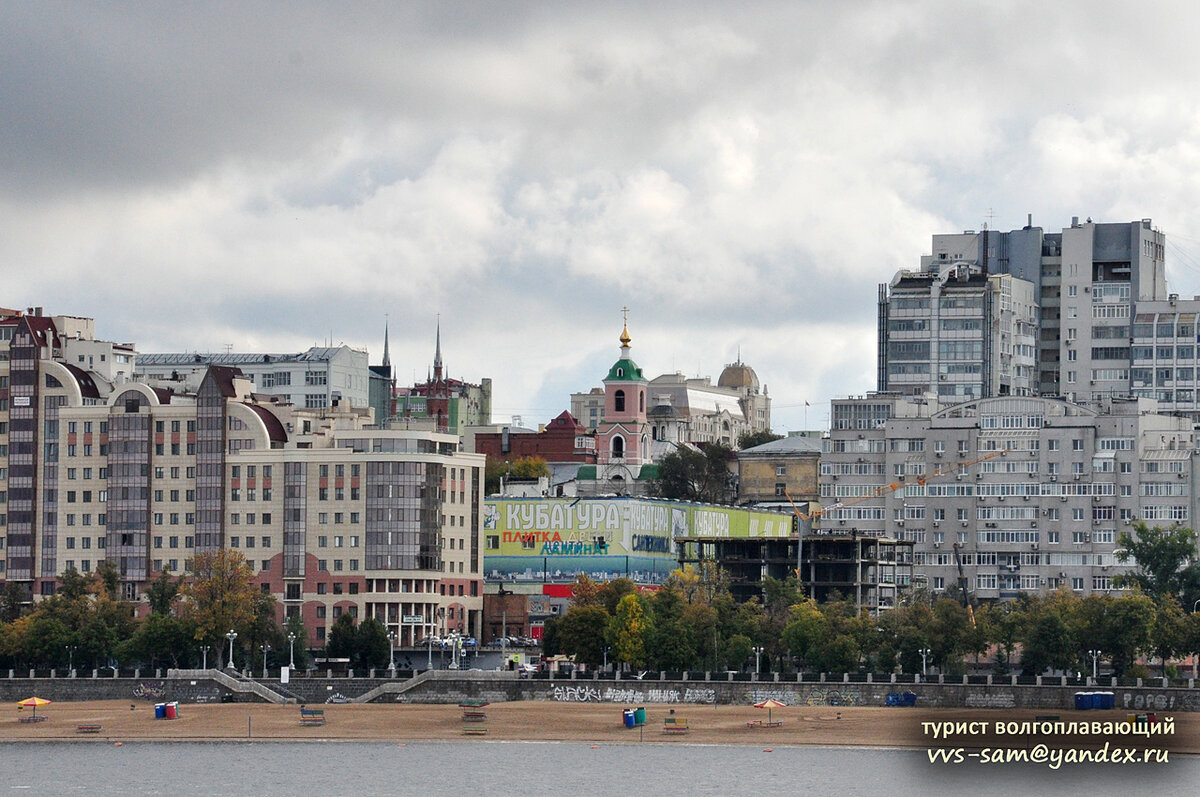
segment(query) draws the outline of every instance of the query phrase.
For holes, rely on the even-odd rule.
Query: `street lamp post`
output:
[[[390,656],[389,669],[391,673],[391,677],[395,678],[395,672],[396,668],[394,654],[394,648],[396,635],[394,631],[389,631],[387,637],[388,635],[390,650]]]
[[[263,677],[265,680],[268,676],[267,663],[267,654],[271,649],[271,645],[264,643],[260,646],[263,656]]]
[[[756,674],[761,674],[761,669],[760,658],[765,649],[761,646],[755,646],[752,648],[756,658]]]
[[[69,666],[68,673],[74,672],[73,663],[73,653],[78,647],[74,645],[68,645],[64,647],[68,651],[69,657]]]
[[[432,647],[433,635],[431,632],[427,637],[428,652],[427,667],[428,670],[432,670]]]
[[[607,671],[607,656],[611,646],[603,646],[603,668],[606,673]]]
[[[229,642],[229,657],[228,668],[234,671],[234,657],[233,653],[234,649],[233,645],[238,635],[232,628],[228,633],[224,635]]]
[[[1093,668],[1092,677],[1094,683],[1097,676],[1097,664],[1099,655],[1101,655],[1101,651],[1097,649],[1089,649],[1088,654],[1093,658]]]
[[[289,644],[289,670],[295,670],[294,659],[294,643],[297,636],[293,633],[289,633],[287,637]]]
[[[207,670],[207,654],[211,646],[205,645],[200,647],[202,654],[202,669]]]
[[[927,658],[930,654],[931,650],[927,648],[923,648],[918,651],[922,658],[922,678],[927,677]]]

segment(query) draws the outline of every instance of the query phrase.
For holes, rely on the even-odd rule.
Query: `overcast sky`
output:
[[[403,383],[426,376],[439,312],[448,373],[470,381],[493,377],[495,419],[543,423],[568,407],[569,393],[597,385],[618,352],[622,306],[628,306],[634,358],[650,376],[677,371],[715,378],[740,353],[773,395],[776,431],[795,430],[826,425],[829,398],[874,389],[876,286],[929,251],[932,234],[1035,224],[1057,232],[1075,215],[1119,223],[1148,217],[1168,235],[1168,278],[1178,294],[1200,294],[1200,55],[1197,13],[1178,3],[1057,2],[840,2],[545,3],[5,3],[0,6],[0,305],[96,317],[98,337],[136,343],[140,351],[296,351],[330,340],[364,348],[379,362],[385,316],[390,318],[392,359]]]

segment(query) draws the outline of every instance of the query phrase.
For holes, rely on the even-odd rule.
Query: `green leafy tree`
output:
[[[733,634],[725,640],[724,658],[731,666],[735,666],[740,670],[744,669],[753,652],[753,643],[750,637],[743,634]]]
[[[30,599],[28,592],[18,581],[7,581],[0,593],[0,622],[11,623],[23,614]]]
[[[824,639],[816,651],[816,661],[818,669],[827,672],[845,672],[857,670],[860,665],[862,651],[856,639],[852,636],[843,633]]]
[[[387,630],[379,620],[373,617],[368,617],[360,623],[357,632],[355,666],[364,670],[385,668],[390,663],[391,653],[391,643],[387,635]]]
[[[544,656],[565,655],[565,652],[560,631],[561,627],[561,617],[550,617],[545,620],[543,627],[543,635],[541,641]]]
[[[739,438],[737,444],[738,449],[743,450],[768,443],[776,440],[783,439],[783,435],[776,434],[769,430],[743,433]]]
[[[326,646],[326,655],[331,658],[342,658],[349,659],[353,664],[357,655],[357,631],[353,617],[348,612],[344,612],[335,621],[330,630]]]
[[[559,651],[566,655],[575,657],[575,661],[598,667],[604,660],[607,630],[611,617],[602,605],[572,605],[562,617],[556,628],[556,638]]]
[[[180,592],[180,580],[172,576],[168,570],[159,572],[147,587],[146,592],[152,614],[165,615],[172,613],[173,605]]]
[[[1173,595],[1165,595],[1156,602],[1154,623],[1150,640],[1150,649],[1161,660],[1162,674],[1166,678],[1168,660],[1187,649],[1187,625],[1186,618],[1178,601]]]
[[[671,671],[689,670],[696,666],[697,660],[694,629],[683,619],[686,606],[680,587],[669,583],[650,598],[650,609],[654,619],[652,631],[647,642],[648,665],[651,669]]]
[[[1076,645],[1069,622],[1055,607],[1043,605],[1034,608],[1027,622],[1023,636],[1022,665],[1026,675],[1041,675],[1048,669],[1069,670],[1077,664]]]
[[[703,451],[685,445],[668,454],[659,462],[658,475],[651,488],[654,494],[668,499],[712,503],[730,503],[733,499],[729,463],[734,457],[733,451],[723,444],[705,444]]]
[[[1117,560],[1123,563],[1134,560],[1137,566],[1133,571],[1117,575],[1113,580],[1118,588],[1136,587],[1155,600],[1171,594],[1189,606],[1200,597],[1200,562],[1197,551],[1197,535],[1194,530],[1180,526],[1167,528],[1147,526],[1143,521],[1134,524],[1132,533],[1123,530],[1118,537]]]
[[[821,649],[830,634],[828,620],[813,600],[806,599],[791,607],[791,618],[783,631],[782,641],[786,645],[792,656],[798,659],[801,667],[820,667],[822,662],[820,654]]]
[[[79,600],[89,595],[94,587],[94,578],[88,577],[81,574],[73,567],[69,567],[59,575],[56,594],[69,601]]]
[[[152,613],[142,621],[131,638],[122,643],[118,648],[121,660],[141,662],[152,668],[162,665],[178,668],[197,661],[200,657],[194,638],[195,630],[190,620],[176,617],[169,614]]]
[[[98,562],[95,572],[103,588],[103,593],[113,600],[120,600],[120,572],[116,564],[109,560],[105,559]]]
[[[1155,605],[1147,595],[1134,594],[1118,598],[1110,596],[1100,596],[1094,603],[1099,612],[1093,612],[1093,646],[1109,653],[1115,675],[1121,676],[1134,664],[1139,653],[1149,649],[1155,614]]]

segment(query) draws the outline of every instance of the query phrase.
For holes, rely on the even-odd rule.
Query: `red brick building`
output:
[[[564,411],[539,432],[515,432],[510,430],[494,433],[475,434],[475,451],[501,461],[528,456],[539,457],[551,463],[574,462],[594,464],[596,460],[595,434],[589,433],[568,411]]]

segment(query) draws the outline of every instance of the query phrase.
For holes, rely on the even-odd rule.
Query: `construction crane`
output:
[[[800,512],[795,502],[785,488],[783,493],[791,505],[797,522],[796,533],[802,547],[803,540],[800,522],[813,520],[837,509],[852,506],[875,499],[914,483],[922,486],[953,474],[959,476],[969,467],[1008,453],[1010,449],[1000,449],[972,459],[945,465],[939,465],[931,474],[919,476],[912,480],[904,479],[879,487],[864,495],[859,496],[805,513]],[[958,566],[960,591],[974,627],[975,619],[968,597],[958,543],[954,544],[955,557]],[[797,554],[797,567],[795,571],[798,578],[801,574],[800,567],[803,563],[801,547]]]
[[[958,584],[961,602],[968,614],[972,627],[976,627],[976,622],[972,606],[970,601],[968,580],[964,572],[960,550],[960,544],[956,542],[952,544],[958,575]]]
[[[866,494],[819,508],[808,513],[800,513],[796,510],[796,517],[802,521],[812,520],[835,510],[866,502],[896,491],[911,484],[923,486],[932,481],[947,477],[952,473],[957,474],[973,465],[1007,454],[1010,449],[1002,449],[976,458],[955,463],[951,466],[941,465],[931,474],[918,476],[910,481],[903,477],[898,481],[876,488]],[[946,470],[949,466],[953,470]]]

